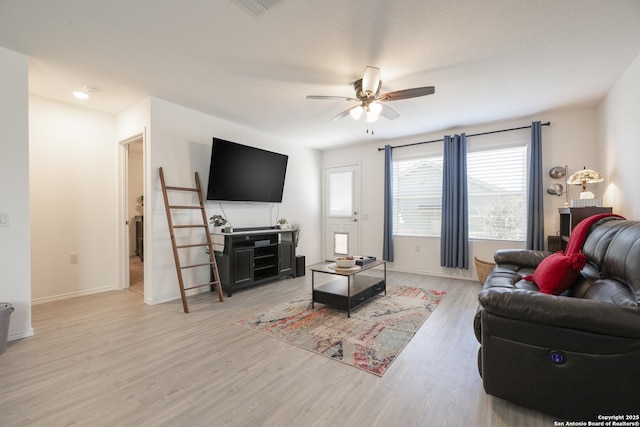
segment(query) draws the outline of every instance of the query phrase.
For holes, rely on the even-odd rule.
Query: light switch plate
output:
[[[9,227],[10,225],[10,217],[9,212],[0,212],[0,227]]]

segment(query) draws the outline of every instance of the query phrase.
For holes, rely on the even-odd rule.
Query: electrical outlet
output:
[[[77,264],[78,262],[78,257],[79,257],[78,253],[70,253],[69,258],[69,263],[72,264]]]

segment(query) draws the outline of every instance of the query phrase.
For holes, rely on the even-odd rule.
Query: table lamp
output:
[[[603,182],[604,180],[603,176],[599,173],[593,170],[584,168],[574,173],[568,178],[567,183],[575,185],[582,185],[582,191],[580,194],[580,199],[593,199],[595,194],[587,190],[587,183],[594,183]]]

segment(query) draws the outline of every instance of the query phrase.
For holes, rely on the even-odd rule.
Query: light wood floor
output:
[[[140,295],[144,295],[144,264],[140,257],[136,256],[131,256],[129,260],[129,272],[130,276],[129,279],[130,283],[129,290],[135,293]]]
[[[478,346],[472,328],[479,283],[390,272],[388,282],[448,291],[446,297],[382,378],[233,324],[235,321],[302,294],[310,294],[310,272],[304,277],[287,279],[236,293],[221,304],[213,292],[189,297],[192,314],[183,314],[180,301],[153,306],[145,305],[141,296],[129,291],[116,291],[33,306],[34,337],[11,342],[0,360],[0,426],[335,426],[466,426],[553,426],[553,418],[485,395],[477,370],[476,355]]]

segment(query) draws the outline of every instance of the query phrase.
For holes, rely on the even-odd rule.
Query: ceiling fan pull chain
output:
[[[371,135],[374,135],[374,127],[373,123],[367,123],[366,133],[368,134],[371,133]],[[371,132],[369,132],[369,126],[371,126]]]

